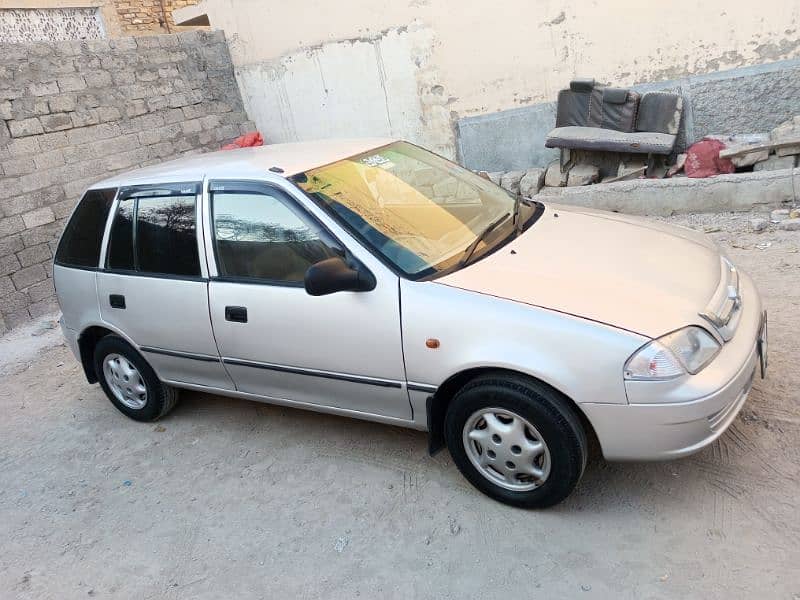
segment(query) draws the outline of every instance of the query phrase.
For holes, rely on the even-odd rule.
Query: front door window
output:
[[[306,215],[301,214],[279,190],[265,186],[262,191],[221,190],[212,192],[211,199],[215,251],[219,276],[225,278],[252,280],[259,280],[280,285],[301,285],[306,271],[312,264],[343,253],[335,241]]]

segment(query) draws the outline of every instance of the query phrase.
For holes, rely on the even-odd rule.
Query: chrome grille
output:
[[[730,340],[735,332],[741,311],[741,303],[739,275],[734,265],[726,257],[721,257],[721,274],[720,283],[706,307],[700,314],[713,325],[724,341]]]

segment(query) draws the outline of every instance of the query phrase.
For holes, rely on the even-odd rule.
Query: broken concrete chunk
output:
[[[793,156],[781,157],[775,156],[771,156],[766,160],[759,162],[754,165],[754,171],[766,171],[786,169],[790,169],[794,167],[795,157]]]
[[[672,177],[679,173],[684,168],[687,157],[687,153],[681,153],[677,155],[675,164],[670,167],[667,173],[667,177]]]
[[[544,184],[545,174],[545,168],[537,168],[527,170],[519,183],[520,194],[524,197],[531,197],[537,194]]]
[[[597,182],[599,179],[599,168],[593,165],[579,164],[571,168],[569,172],[567,186],[582,186]]]
[[[790,231],[800,231],[800,218],[789,218],[791,219],[786,219],[780,222],[777,226],[780,229]]]
[[[504,173],[505,172],[488,172],[487,175],[488,179],[497,185],[500,185],[501,179]]]
[[[800,218],[800,208],[792,208],[789,213],[788,218],[793,219]]]
[[[730,144],[767,144],[770,140],[770,133],[745,133],[743,134],[735,134],[730,137]]]
[[[562,187],[566,185],[567,181],[567,173],[562,173],[559,162],[557,161],[550,164],[547,169],[545,177],[545,186],[550,187]]]
[[[776,223],[788,218],[789,218],[789,209],[776,209],[772,211],[771,210],[770,219],[773,223]]]
[[[500,181],[500,186],[506,190],[514,194],[518,194],[520,191],[520,182],[526,171],[510,171],[503,174]]]
[[[770,140],[773,142],[778,142],[787,139],[800,137],[800,125],[796,125],[791,119],[779,125],[770,132]]]
[[[776,152],[777,156],[782,157],[800,154],[800,144],[791,145],[777,148],[776,147]]]
[[[758,162],[764,161],[769,158],[769,149],[765,148],[752,151],[752,152],[732,156],[730,160],[731,160],[735,167],[744,167],[753,165]],[[741,149],[746,150],[747,146],[748,145],[740,144],[730,146],[725,149]]]
[[[768,228],[769,224],[768,220],[763,218],[754,218],[750,220],[751,230],[755,232],[762,232]]]

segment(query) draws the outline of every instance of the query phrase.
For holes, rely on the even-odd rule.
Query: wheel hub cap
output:
[[[550,474],[550,454],[542,436],[532,424],[515,413],[501,408],[486,408],[475,412],[467,419],[463,431],[463,442],[468,458],[480,473],[492,482],[506,489],[514,491],[527,491],[541,486]]]
[[[147,402],[147,390],[143,380],[136,367],[123,356],[116,354],[108,354],[103,361],[103,368],[105,379],[114,396],[126,407],[137,410],[143,408]]]

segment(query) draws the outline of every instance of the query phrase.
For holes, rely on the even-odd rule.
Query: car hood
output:
[[[721,273],[720,253],[714,243],[694,231],[640,218],[594,210],[548,203],[539,219],[523,234],[499,250],[460,270],[437,279],[438,283],[575,315],[655,338],[686,325],[705,323],[699,314],[708,303],[720,281]]]

